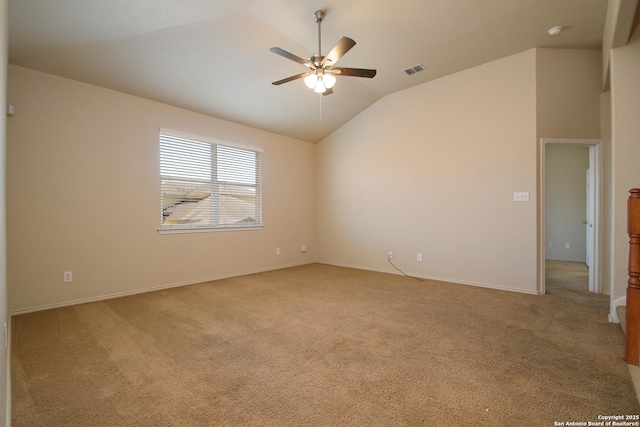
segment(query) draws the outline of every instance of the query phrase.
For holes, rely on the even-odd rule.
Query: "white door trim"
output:
[[[545,252],[546,248],[545,207],[545,154],[546,146],[551,144],[560,145],[585,146],[590,147],[590,165],[593,169],[594,178],[593,199],[594,208],[593,229],[593,256],[589,279],[589,289],[593,292],[601,293],[601,252],[600,248],[601,234],[601,156],[601,140],[587,139],[541,138],[539,146],[539,171],[538,220],[538,293],[544,294],[546,290],[545,281]]]

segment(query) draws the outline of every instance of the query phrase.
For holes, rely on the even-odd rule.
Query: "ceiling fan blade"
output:
[[[350,76],[359,77],[372,78],[376,75],[377,71],[373,69],[346,68],[342,67],[334,67],[330,70],[333,74],[341,76]]]
[[[269,49],[272,52],[283,57],[313,69],[316,67],[309,61],[288,52],[278,47],[273,47]]]
[[[352,48],[356,43],[355,41],[347,37],[342,37],[338,43],[334,46],[324,58],[321,64],[324,68],[325,64],[331,66],[338,62],[338,60]]]
[[[324,96],[329,95],[333,93],[333,90],[330,88],[328,89],[323,93],[321,94]]]
[[[311,74],[310,72],[307,72],[296,75],[280,80],[276,81],[271,84],[275,85],[279,85],[295,80],[306,77]]]

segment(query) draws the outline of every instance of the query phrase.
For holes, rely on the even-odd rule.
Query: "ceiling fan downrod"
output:
[[[317,58],[318,64],[315,65],[317,66],[322,61],[323,57],[322,58],[321,41],[321,26],[322,22],[326,16],[326,12],[322,11],[323,10],[319,10],[314,13],[314,19],[318,24],[318,53]]]

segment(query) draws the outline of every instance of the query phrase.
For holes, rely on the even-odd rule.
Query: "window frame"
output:
[[[158,228],[159,234],[191,233],[209,232],[262,230],[264,226],[262,209],[263,205],[262,198],[263,189],[262,172],[262,159],[264,151],[262,148],[234,143],[210,137],[167,128],[160,128],[158,134],[158,165],[160,206],[160,224]],[[218,180],[217,161],[217,146],[249,151],[256,154],[256,179],[255,188],[257,193],[256,198],[256,210],[259,216],[259,221],[245,225],[240,225],[236,223],[229,225],[222,225],[211,223],[197,225],[193,224],[164,224],[163,213],[164,209],[163,202],[163,182],[165,178],[162,174],[162,158],[161,143],[162,135],[193,141],[197,143],[206,143],[211,145],[211,178],[212,192],[209,197],[215,197],[219,190],[221,185],[229,181]],[[218,211],[214,213],[214,217],[220,213],[218,204]],[[189,178],[184,180],[189,183]]]

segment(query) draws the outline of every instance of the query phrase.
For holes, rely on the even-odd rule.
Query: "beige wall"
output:
[[[536,115],[538,138],[557,138],[598,139],[600,135],[600,95],[602,86],[601,55],[600,51],[561,49],[537,49],[536,63],[537,93],[537,104]]]
[[[636,31],[634,36],[627,46],[622,47],[612,50],[611,61],[611,95],[613,158],[612,166],[613,176],[613,218],[614,222],[613,243],[613,262],[611,278],[613,289],[612,293],[614,301],[624,297],[626,292],[628,252],[628,237],[626,233],[626,223],[627,217],[626,204],[629,189],[640,187],[640,167],[638,163],[640,156],[640,32]]]
[[[539,175],[538,152],[540,138],[599,139],[600,132],[601,55],[596,51],[536,49],[442,78],[384,98],[319,144],[317,151],[318,243],[320,260],[329,263],[394,272],[386,258],[388,250],[394,252],[394,263],[410,274],[484,286],[530,292],[538,291],[538,244],[545,244],[538,234],[537,192]],[[530,202],[513,202],[513,192],[530,191]],[[423,253],[424,262],[416,261],[416,253]]]
[[[534,293],[537,287],[536,187],[537,183],[536,101],[536,50],[530,50],[385,97],[323,141],[317,146],[317,219],[318,259],[324,262],[390,272],[394,271],[387,261],[387,251],[394,251],[393,262],[406,272],[418,276]],[[513,202],[514,192],[530,192],[530,202]],[[424,262],[416,261],[416,253],[423,253]]]
[[[15,312],[187,283],[311,262],[315,260],[314,218],[314,145],[257,130],[162,104],[15,66],[9,66],[8,101],[16,106],[16,115],[8,120],[7,175],[9,308]],[[263,230],[159,235],[159,165],[158,131],[161,126],[264,149]],[[63,283],[63,271],[73,271],[73,283]],[[309,249],[305,255],[299,249],[304,243]],[[281,248],[282,255],[276,257],[276,248]]]
[[[589,148],[582,146],[550,145],[545,149],[545,231],[546,259],[567,261],[586,262],[586,230],[583,222],[586,218],[586,172],[589,167]],[[566,243],[570,243],[570,248],[566,248]],[[549,247],[549,243],[553,243],[553,247]]]

